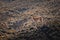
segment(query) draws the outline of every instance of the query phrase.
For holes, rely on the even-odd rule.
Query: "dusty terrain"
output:
[[[60,0],[0,0],[0,40],[60,40]]]

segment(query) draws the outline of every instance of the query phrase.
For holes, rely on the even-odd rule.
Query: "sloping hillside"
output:
[[[0,0],[0,40],[60,40],[60,0]]]

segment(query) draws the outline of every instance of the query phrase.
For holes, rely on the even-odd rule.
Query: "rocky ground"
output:
[[[60,0],[0,0],[0,40],[60,40]]]

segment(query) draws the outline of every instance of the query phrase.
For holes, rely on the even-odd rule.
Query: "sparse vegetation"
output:
[[[0,0],[0,40],[60,40],[60,0]]]

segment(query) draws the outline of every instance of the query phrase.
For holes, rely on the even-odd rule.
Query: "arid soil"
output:
[[[60,40],[60,0],[0,0],[0,40]]]

